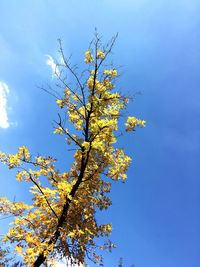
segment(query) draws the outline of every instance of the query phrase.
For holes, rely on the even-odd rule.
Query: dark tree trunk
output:
[[[44,253],[40,254],[34,264],[34,267],[38,267],[42,264],[43,264],[46,259],[46,257],[42,254]]]
[[[67,198],[66,202],[64,206],[60,217],[57,225],[56,230],[53,237],[52,237],[48,243],[49,245],[53,244],[55,245],[60,235],[60,228],[66,223],[67,219],[67,214],[70,206],[71,200]],[[77,181],[73,187],[70,194],[72,198],[76,195],[75,194],[79,187],[83,178],[83,176],[85,169],[84,162],[84,158],[82,158],[82,166],[81,171],[79,177]],[[46,258],[46,256],[44,256],[44,253],[41,253],[37,258],[34,263],[34,267],[38,267],[45,262]]]

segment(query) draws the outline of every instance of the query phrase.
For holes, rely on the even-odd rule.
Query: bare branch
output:
[[[60,50],[59,51],[62,57],[64,63],[66,67],[72,74],[75,78],[80,88],[82,93],[83,100],[84,106],[86,102],[85,101],[84,87],[82,85],[80,80],[75,72],[71,67],[69,63],[69,59],[68,61],[66,58],[63,50],[62,43],[61,39],[58,39],[59,44],[60,48]]]

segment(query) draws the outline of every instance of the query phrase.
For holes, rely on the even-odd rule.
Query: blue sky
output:
[[[54,155],[62,161],[62,167],[72,162],[66,148],[62,145],[62,140],[53,135],[52,121],[56,118],[56,106],[53,99],[37,88],[37,85],[53,84],[51,69],[46,63],[48,54],[56,59],[58,49],[57,38],[62,37],[67,55],[73,54],[72,61],[77,64],[82,61],[84,52],[92,38],[95,26],[104,37],[105,42],[118,32],[119,36],[114,49],[113,60],[118,65],[122,65],[122,75],[118,83],[120,90],[132,94],[139,92],[129,106],[128,112],[146,120],[148,126],[120,139],[119,143],[133,158],[133,163],[128,172],[128,182],[114,185],[112,192],[113,206],[104,214],[102,218],[113,223],[112,239],[118,245],[114,252],[105,254],[105,267],[117,267],[119,257],[123,257],[124,267],[130,267],[132,263],[137,267],[200,267],[200,188],[200,141],[200,93],[199,89],[200,79],[200,2],[196,0],[176,0],[172,1],[144,0],[106,0],[69,0],[17,1],[0,1],[0,150],[14,153],[19,145],[27,145],[33,153],[37,153]],[[28,186],[15,182],[13,173],[1,168],[1,183],[0,194],[19,199],[30,199],[26,192]],[[6,229],[6,221],[0,221],[1,232]]]

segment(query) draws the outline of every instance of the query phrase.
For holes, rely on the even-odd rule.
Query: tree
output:
[[[123,267],[123,259],[121,257],[119,260],[118,267]]]
[[[123,267],[123,258],[121,256],[118,263],[118,267]],[[134,263],[132,266],[131,264],[131,267],[135,267]]]
[[[24,266],[23,263],[22,263],[18,261],[14,261],[14,257],[11,257],[11,252],[9,248],[10,247],[5,247],[1,240],[0,241],[0,267],[8,267],[6,266],[15,267],[20,267]]]
[[[8,258],[9,250],[6,246],[6,249],[1,243],[0,252],[0,267],[2,266],[6,266],[6,265],[10,259]]]
[[[107,61],[117,37],[112,38],[108,44],[103,47],[100,37],[96,34],[88,49],[85,53],[85,60],[86,68],[79,76],[76,69],[65,56],[61,41],[59,40],[60,53],[62,60],[58,62],[55,72],[58,82],[57,86],[63,88],[63,96],[49,92],[56,97],[56,102],[61,110],[55,123],[55,129],[54,133],[65,137],[64,142],[73,147],[75,151],[73,156],[74,160],[70,170],[65,172],[59,172],[56,167],[56,161],[53,157],[37,155],[33,157],[26,146],[21,146],[16,154],[0,153],[0,160],[11,169],[16,169],[16,180],[31,183],[30,191],[33,196],[31,204],[9,200],[4,197],[0,197],[0,212],[5,215],[10,214],[14,216],[14,222],[3,240],[14,244],[16,252],[22,256],[26,265],[37,267],[51,259],[55,259],[59,256],[78,262],[84,263],[86,257],[98,263],[102,258],[96,253],[97,248],[111,250],[114,245],[109,240],[102,245],[99,245],[96,237],[108,236],[111,232],[112,228],[111,224],[98,224],[95,217],[96,209],[105,210],[112,204],[108,194],[111,188],[111,181],[126,180],[126,172],[131,162],[131,158],[125,154],[124,150],[116,146],[116,142],[119,136],[118,121],[122,117],[122,112],[127,106],[129,99],[121,94],[115,91],[114,86],[118,73],[115,68],[108,68]],[[133,131],[136,126],[145,126],[145,121],[132,117],[128,117],[125,126],[125,131]],[[74,127],[74,131],[66,130],[66,115],[69,121]],[[69,72],[74,80],[74,87],[69,84],[66,76]]]

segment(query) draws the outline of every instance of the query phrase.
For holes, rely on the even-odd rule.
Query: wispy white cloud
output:
[[[60,74],[60,72],[53,58],[51,57],[53,56],[47,55],[46,56],[47,58],[46,63],[49,67],[50,66],[52,73],[52,78],[56,76],[59,76]]]
[[[8,118],[7,109],[7,97],[9,93],[9,89],[7,84],[1,81],[0,82],[0,128],[8,128],[10,125]]]

